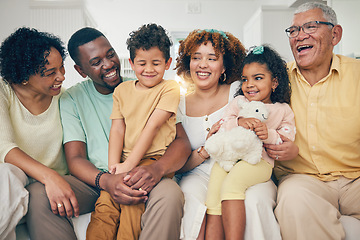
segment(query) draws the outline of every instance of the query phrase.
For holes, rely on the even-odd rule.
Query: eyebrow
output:
[[[215,56],[216,58],[216,54],[214,53],[209,53],[205,55]],[[203,55],[199,52],[196,52],[192,55]]]
[[[90,65],[91,63],[91,62],[95,60],[100,59],[100,57],[96,56],[98,57],[91,58],[89,61]],[[105,53],[107,54],[112,51],[115,51],[113,50],[115,49],[111,48]]]
[[[253,76],[251,77],[261,76],[265,76],[265,74],[261,73],[257,73],[250,76]],[[241,75],[241,77],[245,77],[248,75]]]
[[[265,74],[261,73],[257,73],[251,76],[257,77],[255,76],[265,76]]]
[[[100,59],[100,57],[95,57],[89,60],[90,65],[93,61],[94,61],[98,59]]]
[[[44,70],[43,73],[50,72],[50,71],[54,71],[56,68],[57,67],[52,67],[54,68]]]
[[[161,60],[159,59],[155,59],[150,62],[161,62]],[[135,61],[137,62],[144,62],[147,60],[141,59],[137,60]]]

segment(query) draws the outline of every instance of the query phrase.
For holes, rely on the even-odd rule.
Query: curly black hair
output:
[[[286,61],[282,59],[282,58],[273,48],[268,45],[263,45],[263,53],[254,53],[255,46],[251,48],[248,54],[245,58],[241,66],[241,73],[245,65],[250,64],[254,62],[261,64],[265,64],[272,75],[272,78],[276,78],[278,82],[278,86],[276,88],[274,92],[272,92],[270,98],[273,103],[277,102],[284,103],[290,103],[291,93],[291,87],[288,75]],[[245,95],[240,87],[235,96],[240,95]]]
[[[240,66],[246,54],[244,47],[238,39],[230,33],[211,29],[209,30],[202,30],[196,29],[187,36],[185,40],[180,41],[179,51],[176,66],[177,74],[184,77],[185,80],[192,81],[189,74],[190,70],[190,64],[191,56],[197,49],[201,44],[211,42],[215,51],[216,56],[218,57],[220,53],[223,54],[223,60],[225,69],[226,79],[220,78],[219,80],[219,84],[230,84],[235,81],[241,79],[241,73]]]
[[[18,29],[2,42],[0,49],[0,73],[5,81],[11,84],[19,84],[25,81],[28,81],[30,76],[40,73],[46,69],[45,65],[48,64],[47,57],[50,53],[51,46],[58,50],[64,62],[66,55],[66,50],[62,41],[58,37],[46,32],[41,32],[32,28],[23,27]]]
[[[70,56],[77,65],[80,65],[79,56],[79,47],[100,37],[104,37],[106,38],[104,34],[98,30],[94,28],[88,27],[84,27],[75,32],[71,37],[68,42],[68,51],[70,55]]]
[[[126,40],[127,48],[130,53],[130,58],[133,62],[136,55],[136,50],[140,49],[147,50],[153,47],[157,47],[162,53],[167,63],[170,57],[170,47],[172,46],[172,42],[169,37],[166,30],[162,26],[152,23],[149,24],[145,24],[141,26],[138,30],[132,31],[129,35],[130,37]]]

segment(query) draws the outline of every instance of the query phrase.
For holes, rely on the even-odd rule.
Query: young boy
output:
[[[168,145],[174,140],[176,132],[175,124],[176,120],[175,114],[179,103],[180,93],[179,85],[174,81],[167,81],[163,79],[164,72],[169,69],[171,63],[170,52],[171,42],[165,31],[161,26],[154,24],[142,25],[138,30],[131,33],[127,43],[130,54],[130,64],[136,75],[137,80],[124,82],[115,89],[113,96],[113,110],[111,115],[112,123],[109,139],[109,160],[108,164],[110,173],[115,174],[127,172],[140,165],[150,165],[164,153]],[[134,240],[138,239],[141,231],[141,216],[144,212],[145,204],[131,205],[117,205],[106,191],[102,191],[96,203],[87,232],[87,239],[94,239],[98,238],[97,232],[101,231],[103,236],[107,239],[115,239]],[[148,194],[146,185],[139,185],[138,190],[144,194]]]

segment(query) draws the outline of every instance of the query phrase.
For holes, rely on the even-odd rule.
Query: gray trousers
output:
[[[183,214],[183,210],[184,198],[181,190],[177,184],[172,179],[162,179],[151,192],[141,221],[142,229],[139,240],[171,240],[179,239],[180,233],[180,225]],[[50,204],[45,191],[44,185],[38,182],[34,182],[26,186],[26,189],[29,193],[29,197],[28,212],[26,216],[26,221],[28,228],[29,235],[32,240],[46,240],[50,239],[69,240],[76,238],[72,223],[68,218],[53,214],[50,207]],[[99,193],[93,188],[72,176],[64,176],[65,180],[70,184],[75,194],[79,204],[80,210],[80,214],[88,213],[94,210],[94,205],[99,195]],[[14,175],[10,178],[17,178],[21,170],[11,164],[11,167],[6,167],[6,171],[8,175]],[[21,184],[26,185],[23,181],[17,181]],[[12,189],[13,180],[9,189]]]

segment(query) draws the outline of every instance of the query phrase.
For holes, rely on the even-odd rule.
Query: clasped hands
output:
[[[262,122],[258,119],[254,118],[241,118],[241,117],[237,119],[238,121],[238,126],[240,126],[246,129],[253,130],[260,140],[266,140],[268,137],[268,129],[266,124]]]
[[[128,172],[125,172],[117,174],[107,174],[102,177],[101,181],[103,181],[103,188],[111,195],[115,202],[122,204],[131,205],[146,202],[148,198],[148,194],[161,179],[162,177],[155,165],[155,164],[144,166],[139,166],[134,168]]]

